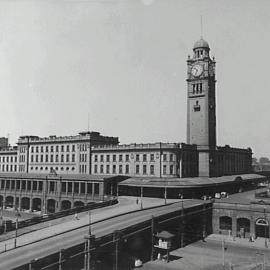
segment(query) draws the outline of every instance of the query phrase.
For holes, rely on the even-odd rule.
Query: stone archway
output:
[[[228,216],[221,216],[219,219],[219,229],[222,230],[230,230],[231,232],[232,228],[232,218]]]
[[[81,201],[77,201],[75,202],[74,203],[74,207],[80,207],[84,206],[84,203]]]
[[[23,197],[21,200],[21,209],[24,210],[29,210],[30,208],[30,199],[27,197]]]
[[[12,208],[14,205],[14,198],[11,196],[7,196],[6,199],[6,207]]]
[[[66,210],[71,209],[71,202],[68,200],[63,200],[61,203],[61,210]]]
[[[250,230],[250,220],[247,218],[238,218],[237,221],[237,235],[244,238],[249,236]]]
[[[269,237],[269,222],[264,218],[260,218],[256,220],[255,225],[255,231],[256,237],[270,238]]]
[[[32,201],[32,207],[34,211],[41,211],[41,199],[39,198],[34,198]]]
[[[56,201],[53,199],[48,199],[47,202],[47,212],[50,213],[55,213],[56,209]]]

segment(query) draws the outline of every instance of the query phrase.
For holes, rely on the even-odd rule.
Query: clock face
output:
[[[191,70],[192,75],[196,77],[200,76],[202,74],[203,70],[203,69],[202,65],[197,64],[193,66]]]

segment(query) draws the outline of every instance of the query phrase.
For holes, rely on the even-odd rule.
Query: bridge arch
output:
[[[32,206],[33,210],[40,211],[41,211],[41,199],[39,198],[33,198],[32,202]]]
[[[30,198],[26,197],[23,197],[21,200],[21,208],[27,210],[31,209],[30,208]]]
[[[61,210],[64,210],[71,209],[71,202],[68,200],[64,200],[62,201],[61,202]]]
[[[219,219],[219,229],[222,230],[232,230],[232,218],[228,216],[221,216]]]
[[[47,202],[47,212],[50,213],[55,213],[56,209],[56,201],[53,199],[48,199]]]
[[[11,207],[11,209],[14,205],[14,197],[12,196],[7,196],[6,199],[6,205],[7,207]]]
[[[74,203],[74,207],[80,207],[84,206],[84,203],[81,201],[75,201]]]
[[[245,237],[246,232],[247,233],[250,233],[250,220],[247,218],[242,217],[237,219],[237,234],[241,236],[241,237]]]
[[[263,218],[258,218],[255,223],[255,229],[256,237],[260,237],[269,238],[269,223],[267,219]]]

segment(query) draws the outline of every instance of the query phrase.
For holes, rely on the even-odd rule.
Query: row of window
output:
[[[10,164],[12,165],[7,165],[9,164],[6,165],[2,164],[4,165],[0,166],[0,170],[3,172],[15,172],[17,171],[17,167],[16,163],[15,165]]]
[[[112,167],[110,165],[106,165],[106,167],[105,166],[101,164],[99,167],[99,172],[100,174],[104,173],[108,174],[112,173],[113,174],[129,174],[130,172],[130,167],[127,163],[125,166],[121,165],[118,165],[118,170],[117,172],[117,167],[116,165],[112,165]],[[137,164],[135,167],[135,174],[141,174],[148,175],[146,174],[154,175],[155,173],[155,166],[153,165],[148,166],[146,165],[142,165]],[[174,165],[166,166],[168,165],[163,165],[163,175],[167,175],[168,173],[171,175],[175,174],[174,173]],[[94,167],[94,173],[98,173],[98,167],[96,164]],[[105,169],[105,167],[106,168],[106,172]],[[168,170],[169,167],[169,172]]]
[[[15,180],[17,181],[11,180],[1,180],[1,184],[0,186],[2,190],[7,189],[15,190],[42,191],[43,189],[43,182],[41,181],[37,181]],[[85,194],[83,193],[92,194],[94,191],[94,194],[99,194],[99,183],[83,183],[73,182],[75,183],[69,182],[62,182],[61,185],[61,192],[65,192],[72,193],[72,192],[80,194]],[[49,181],[48,186],[48,191],[52,192],[56,192],[57,190],[57,183],[53,181]]]
[[[145,161],[143,162],[151,161],[155,162],[155,158],[154,154],[136,154],[135,156],[135,160],[138,161]],[[124,161],[124,156],[126,162],[129,162],[130,158],[132,159],[133,158],[133,154],[131,154],[131,158],[129,154],[124,155],[122,154],[118,154],[120,155],[113,154],[112,157],[112,161],[115,162],[119,161],[120,162]],[[99,162],[104,162],[106,156],[106,162],[110,162],[111,160],[111,155],[107,154],[108,155],[102,155],[104,154],[98,155],[96,154],[94,157],[94,161],[96,162],[101,161]],[[169,155],[169,161],[174,161],[174,155],[172,154]],[[167,161],[167,154],[163,154],[163,161]]]
[[[48,146],[31,146],[30,151],[32,153],[36,152],[37,153],[41,152],[42,154],[44,151],[48,153],[50,148],[50,152],[59,152],[59,148],[61,152],[69,152],[71,148],[72,153],[73,152],[75,152],[75,145],[55,145],[51,145],[50,147]]]
[[[35,155],[37,156],[31,155],[31,162],[52,162],[50,163],[57,162],[75,162],[75,154],[72,154],[70,160],[70,155],[68,154],[67,153],[64,157],[64,154],[58,155],[57,153],[54,157],[54,155],[50,155],[50,159],[49,160],[49,155],[45,154],[47,155]]]
[[[193,90],[193,94],[197,94],[202,93],[202,83],[196,83],[192,85],[193,89],[191,90]]]
[[[1,157],[0,155],[0,162],[4,162],[2,163],[7,162],[12,162],[10,163],[15,162],[17,162],[17,156],[12,157],[14,156],[8,156],[4,157],[6,156]]]
[[[65,167],[44,167],[40,166],[42,167],[30,167],[30,169],[31,171],[36,170],[36,171],[41,170],[41,171],[44,170],[48,171],[49,170],[54,170],[58,171],[59,170],[64,171],[64,168]],[[65,168],[67,172],[68,171],[71,169],[73,172],[75,169],[75,167],[71,167],[71,168],[69,167],[67,167]]]

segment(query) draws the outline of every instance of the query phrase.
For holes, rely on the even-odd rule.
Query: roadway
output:
[[[1,261],[0,269],[12,269],[24,264],[29,263],[32,259],[41,258],[47,255],[58,252],[62,249],[71,247],[79,244],[84,241],[84,235],[88,235],[88,227],[79,228],[75,230],[69,231],[71,229],[66,229],[67,232],[63,233],[65,229],[64,225],[61,234],[57,234],[56,230],[51,230],[56,235],[53,237],[47,238],[40,241],[22,246],[24,243],[19,236],[18,241],[19,247],[0,254],[0,263]],[[109,234],[116,230],[120,230],[139,223],[148,220],[153,216],[157,217],[181,209],[182,203],[178,202],[170,205],[164,205],[157,208],[144,210],[123,215],[116,217],[112,217],[107,220],[101,221],[91,226],[92,233],[98,238]],[[202,204],[202,201],[194,200],[187,201],[184,201],[184,207],[187,208],[193,206]],[[74,224],[78,221],[74,220]]]

